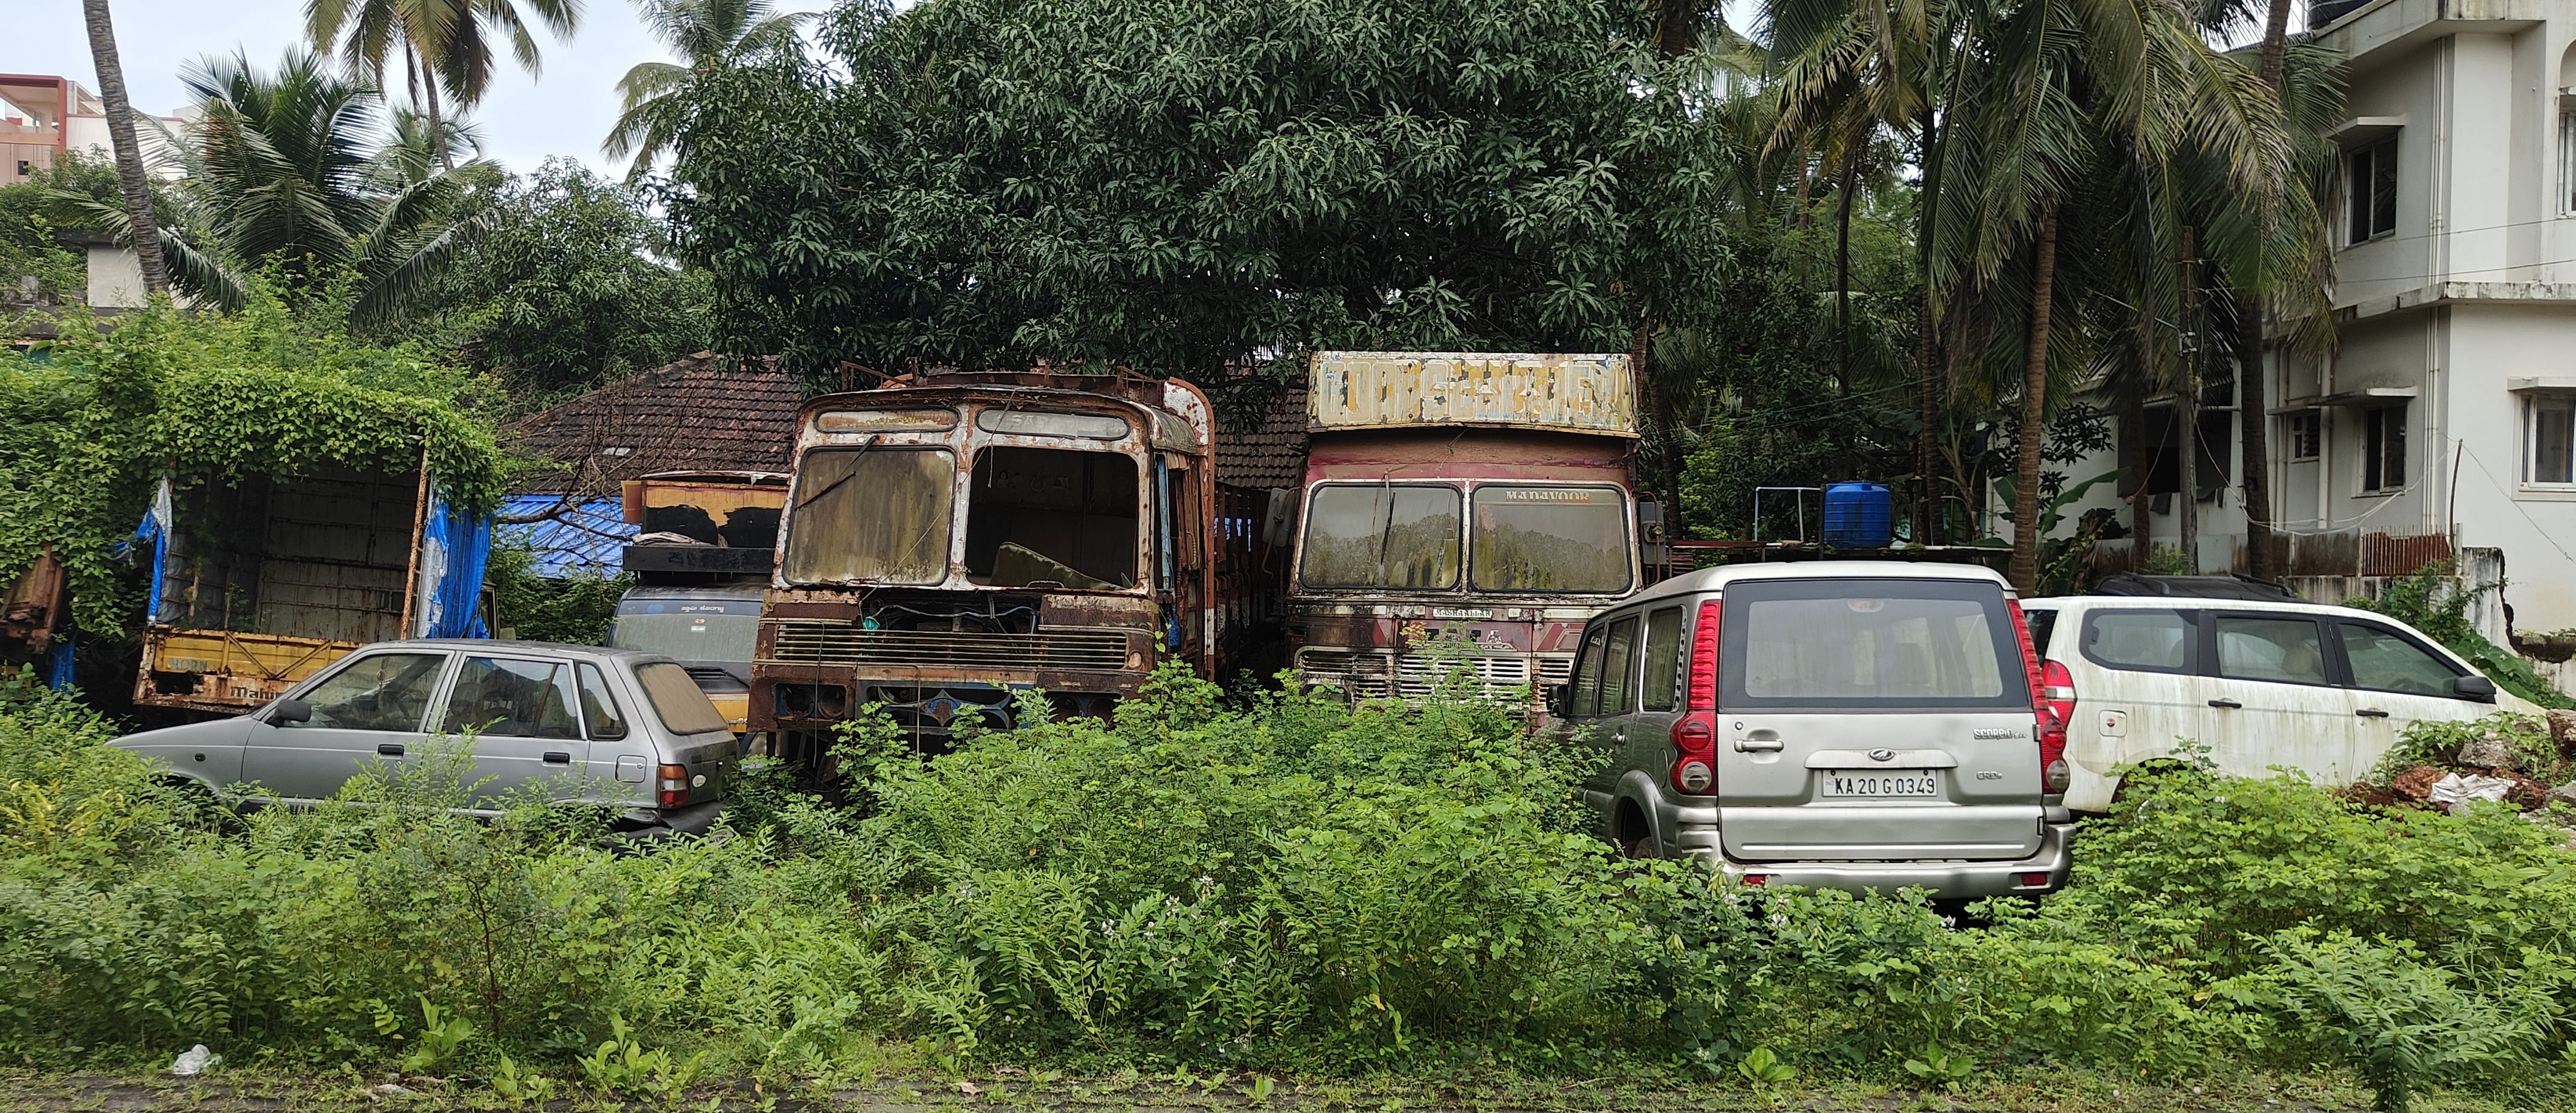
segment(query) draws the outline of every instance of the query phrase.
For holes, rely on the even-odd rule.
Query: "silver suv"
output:
[[[1698,856],[1750,884],[1788,884],[1859,891],[1921,887],[1944,899],[2044,893],[2064,886],[2070,866],[2071,819],[2056,797],[2065,787],[2065,725],[2046,698],[2020,612],[2003,578],[1984,568],[1892,562],[1835,562],[1721,567],[1674,577],[1587,622],[1572,682],[1550,692],[1551,711],[1608,758],[1583,790],[1607,837],[1635,857]]]
[[[487,813],[536,784],[559,800],[616,807],[622,829],[702,833],[719,810],[736,744],[726,722],[680,664],[659,654],[540,643],[481,640],[411,640],[366,645],[261,709],[239,717],[144,732],[118,739],[114,746],[161,760],[177,778],[214,787],[249,782],[256,802],[298,804],[330,798],[370,760],[401,762],[418,756],[433,735],[471,735],[479,811]]]

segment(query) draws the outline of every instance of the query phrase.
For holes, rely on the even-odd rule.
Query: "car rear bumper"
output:
[[[1857,892],[1872,890],[1890,894],[1904,888],[1924,888],[1937,898],[1970,899],[2008,895],[2040,895],[2065,887],[2072,867],[2073,823],[2045,823],[2039,847],[2031,856],[2017,861],[1788,861],[1748,863],[1725,859],[1714,847],[1714,827],[1705,840],[1684,838],[1690,857],[1714,866],[1724,875],[1735,880],[1757,875],[1765,885],[1786,885]],[[2043,877],[2041,884],[2026,883]]]

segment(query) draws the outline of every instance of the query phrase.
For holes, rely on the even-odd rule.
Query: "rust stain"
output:
[[[1309,426],[1313,432],[1446,425],[1481,425],[1554,430],[1635,438],[1638,419],[1633,368],[1626,354],[1316,352],[1309,367]]]

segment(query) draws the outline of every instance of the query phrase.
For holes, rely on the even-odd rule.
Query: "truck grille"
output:
[[[1357,699],[1395,697],[1413,700],[1429,698],[1452,673],[1459,673],[1472,690],[1489,696],[1502,694],[1531,682],[1531,659],[1525,656],[1511,655],[1441,657],[1411,653],[1389,654],[1326,650],[1304,650],[1297,657],[1301,682],[1311,687],[1335,686]]]
[[[866,630],[844,622],[785,619],[771,621],[774,634],[770,661],[778,663],[840,665],[882,664],[950,668],[1116,670],[1127,667],[1128,635],[1121,631],[1095,630],[1040,631],[1032,634],[903,630]]]

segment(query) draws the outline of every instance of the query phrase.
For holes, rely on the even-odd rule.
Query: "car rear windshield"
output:
[[[1875,710],[2027,707],[2030,701],[2017,641],[2000,587],[1984,581],[1888,579],[1759,580],[1725,588],[1721,659],[1724,705],[1745,708]]]
[[[689,735],[729,730],[729,723],[716,709],[703,691],[679,664],[668,662],[656,662],[636,667],[635,673],[659,719],[667,730],[676,735]]]

